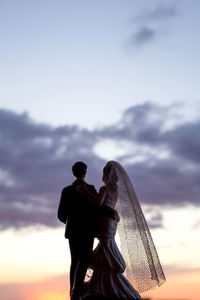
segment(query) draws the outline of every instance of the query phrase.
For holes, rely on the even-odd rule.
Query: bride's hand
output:
[[[117,211],[115,211],[115,216],[114,217],[117,222],[121,221],[120,220],[120,217]]]
[[[82,194],[86,194],[87,192],[87,187],[85,185],[81,184],[82,185],[78,185],[76,188],[76,191]]]

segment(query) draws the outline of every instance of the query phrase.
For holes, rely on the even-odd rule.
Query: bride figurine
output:
[[[165,278],[155,247],[147,224],[130,179],[123,167],[117,161],[110,161],[104,166],[102,179],[105,185],[101,187],[97,196],[94,196],[86,187],[82,185],[77,188],[79,192],[84,194],[94,205],[98,206],[105,205],[117,210],[119,214],[119,220],[104,216],[100,216],[98,220],[99,243],[92,253],[90,268],[93,271],[89,281],[85,283],[85,288],[80,298],[82,300],[96,299],[107,300],[143,300],[138,292],[143,292],[153,288],[159,286],[165,282]],[[116,231],[120,236],[121,254],[115,241]]]

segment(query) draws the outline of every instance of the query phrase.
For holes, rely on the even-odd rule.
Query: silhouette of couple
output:
[[[157,261],[151,261],[147,260],[145,255],[151,254],[155,252],[157,255],[155,248],[149,248],[149,243],[145,244],[141,237],[141,224],[145,224],[143,231],[147,232],[147,237],[145,241],[149,238],[152,243],[151,237],[148,236],[148,227],[143,216],[138,217],[134,209],[141,210],[136,196],[128,185],[130,181],[127,174],[120,164],[111,160],[104,166],[102,179],[104,184],[100,189],[98,193],[93,185],[89,185],[84,181],[87,170],[87,165],[83,162],[76,162],[72,167],[72,171],[76,179],[73,183],[62,190],[58,211],[58,219],[62,222],[66,224],[65,231],[65,237],[69,240],[69,244],[71,256],[70,277],[70,294],[71,300],[102,299],[108,300],[112,299],[135,300],[141,300],[142,299],[137,291],[122,273],[128,268],[129,273],[134,275],[142,289],[137,287],[139,291],[147,290],[156,285],[162,284],[165,279],[160,266]],[[143,260],[134,257],[135,232],[138,232],[137,242],[142,244],[141,250],[144,256]],[[143,288],[141,276],[141,272],[138,267],[134,268],[135,261],[140,263],[145,270],[151,271],[150,276],[148,273],[148,282],[145,277],[145,287]],[[125,250],[122,257],[115,241],[115,236],[118,224],[122,223],[119,231],[121,243]],[[92,274],[89,282],[84,282],[85,276],[88,268],[92,269]],[[94,237],[100,239],[97,247],[93,250]],[[120,213],[120,218],[116,208],[117,206]],[[142,246],[146,250],[142,251]],[[133,253],[133,258],[131,255],[131,250]],[[129,216],[131,212],[131,219]]]

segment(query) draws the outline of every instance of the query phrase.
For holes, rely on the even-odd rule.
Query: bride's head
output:
[[[112,164],[113,163],[108,162],[103,169],[103,173],[102,180],[109,189],[110,191],[115,192],[118,190],[117,182],[118,182],[117,170],[116,169]]]

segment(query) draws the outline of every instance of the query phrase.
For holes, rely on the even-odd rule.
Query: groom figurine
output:
[[[76,179],[73,183],[62,190],[58,211],[58,219],[62,222],[66,224],[65,233],[65,237],[69,240],[69,244],[71,256],[70,277],[70,290],[71,300],[78,300],[81,291],[83,287],[84,280],[89,263],[93,247],[94,238],[98,236],[98,216],[103,215],[118,220],[119,216],[115,210],[103,205],[99,207],[93,205],[87,197],[77,191],[77,186],[82,184],[86,185],[89,191],[95,195],[97,195],[95,187],[86,183],[84,180],[86,175],[87,165],[83,162],[78,161],[72,167],[72,171]]]
[[[79,299],[79,294],[83,286],[85,275],[88,267],[91,254],[92,253],[93,243],[96,231],[96,220],[97,208],[93,205],[90,202],[85,196],[76,191],[77,186],[82,184],[86,185],[89,191],[95,195],[97,194],[95,187],[86,183],[84,179],[86,175],[87,167],[86,163],[80,162],[76,162],[72,167],[72,171],[76,179],[72,184],[66,187],[62,190],[60,202],[58,210],[58,218],[61,222],[66,223],[65,236],[69,241],[69,246],[71,255],[70,278],[70,291],[71,299],[75,300]]]

